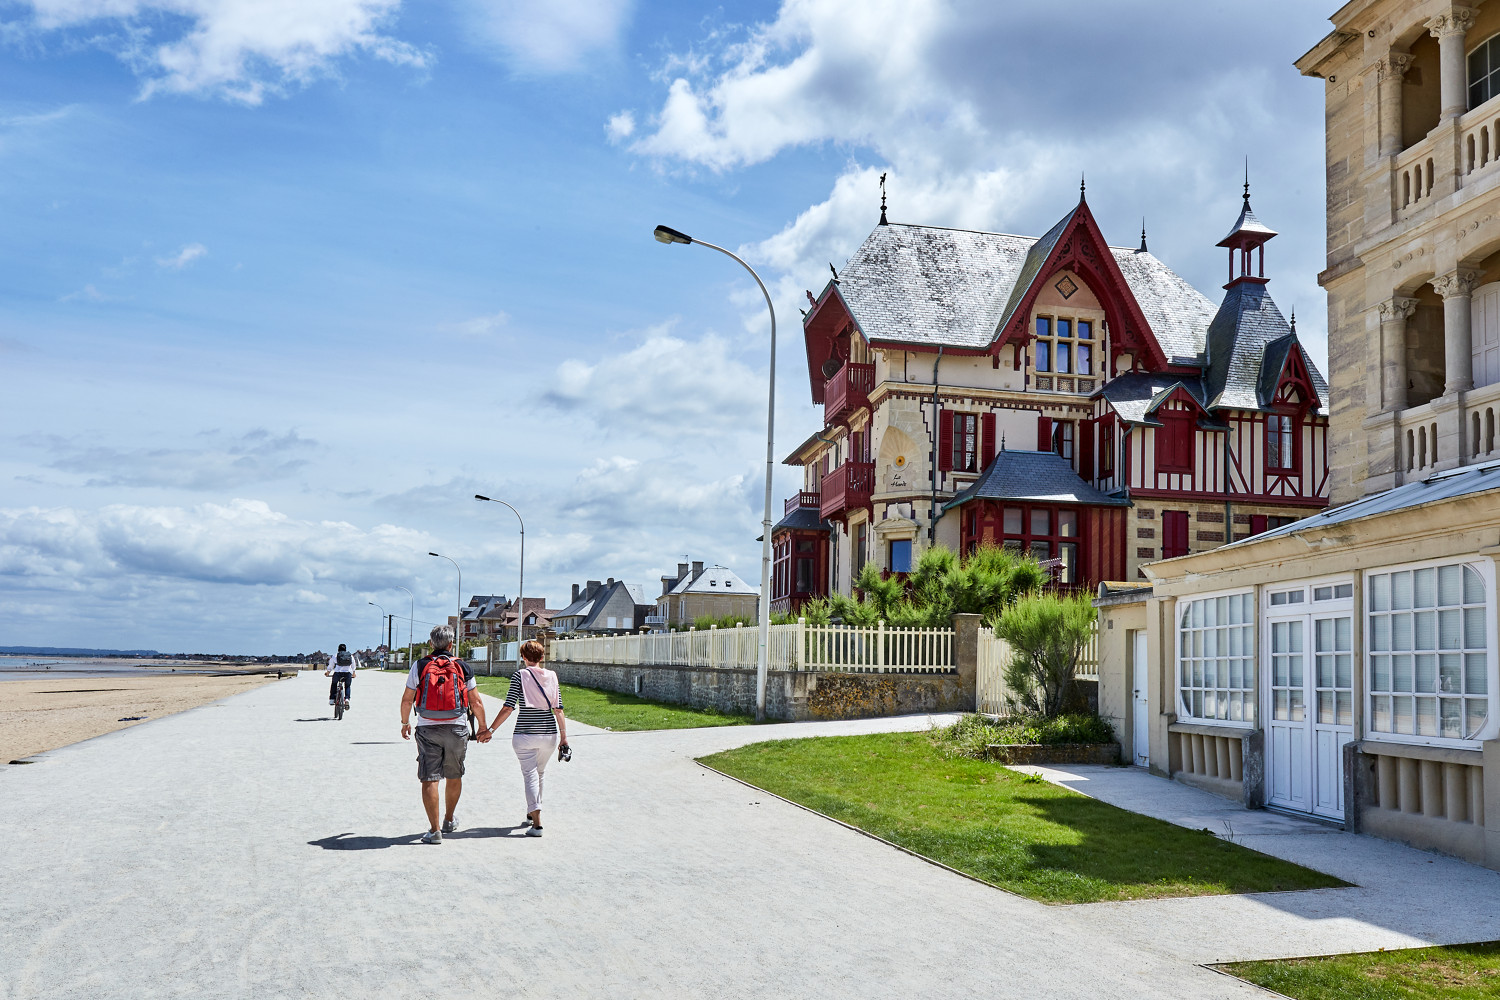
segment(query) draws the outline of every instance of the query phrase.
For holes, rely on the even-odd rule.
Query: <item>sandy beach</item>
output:
[[[144,721],[180,712],[275,680],[274,675],[216,676],[179,674],[0,681],[0,766],[28,756],[138,724],[121,718],[143,716]]]

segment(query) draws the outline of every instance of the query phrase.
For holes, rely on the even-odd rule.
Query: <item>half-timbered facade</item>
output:
[[[1240,218],[1220,245],[1231,255],[1230,281],[1218,308],[1146,249],[1109,247],[1084,199],[1041,238],[881,222],[811,305],[804,326],[812,400],[823,406],[823,426],[784,461],[804,469],[803,488],[772,535],[779,566],[774,597],[785,608],[834,588],[844,592],[867,562],[900,574],[934,541],[963,550],[986,542],[1024,549],[1053,564],[1060,582],[1084,587],[1106,579],[1137,579],[1144,562],[1207,548],[1285,523],[1327,504],[1327,387],[1265,288],[1264,244],[1276,234],[1256,221],[1246,194]],[[795,589],[794,551],[802,548],[819,574],[815,593]],[[1047,476],[1028,486],[1025,470]]]

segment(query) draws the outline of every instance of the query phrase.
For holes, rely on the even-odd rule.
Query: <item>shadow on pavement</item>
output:
[[[397,837],[357,836],[351,833],[342,833],[317,840],[309,841],[309,845],[328,850],[376,850],[399,846],[425,846],[420,843],[421,832]],[[509,837],[526,828],[517,826],[502,828],[477,828],[461,830],[455,833],[443,835],[445,840],[486,839]]]
[[[311,722],[334,721],[331,716],[327,717],[323,717],[299,719],[292,720],[296,722]]]

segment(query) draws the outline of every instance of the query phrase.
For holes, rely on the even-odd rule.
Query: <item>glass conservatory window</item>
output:
[[[1245,593],[1194,600],[1179,605],[1178,654],[1179,717],[1207,721],[1254,722],[1254,602],[1252,593]]]
[[[1460,740],[1473,739],[1489,719],[1489,670],[1486,583],[1474,566],[1454,564],[1370,575],[1368,579],[1367,646],[1367,686],[1370,700],[1368,728],[1373,733]]]

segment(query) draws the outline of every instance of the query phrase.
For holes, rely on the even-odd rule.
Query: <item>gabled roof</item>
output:
[[[831,525],[821,517],[820,509],[813,507],[798,507],[786,515],[773,526],[773,532],[784,529],[791,530],[831,530]]]
[[[947,503],[943,509],[950,509],[974,499],[985,498],[1115,506],[1130,506],[1130,501],[1122,496],[1103,493],[1080,478],[1066,459],[1052,452],[1002,450],[974,483]]]
[[[829,296],[838,297],[867,341],[980,351],[989,350],[1030,294],[1058,243],[1087,209],[1080,203],[1041,238],[939,227],[898,224],[876,226],[819,299],[820,308]],[[1214,314],[1214,304],[1147,251],[1107,248],[1158,345],[1169,362],[1193,364],[1201,357],[1207,325]]]
[[[1149,415],[1180,386],[1201,406],[1205,405],[1202,379],[1168,373],[1129,373],[1107,382],[1098,392],[1124,421],[1140,424],[1158,424]]]
[[[1232,408],[1262,411],[1271,403],[1291,345],[1296,342],[1290,325],[1280,312],[1263,283],[1241,281],[1231,284],[1208,331],[1207,362],[1204,375],[1205,393],[1210,409]],[[1319,413],[1326,413],[1329,397],[1327,384],[1305,350],[1296,344],[1320,403]]]

